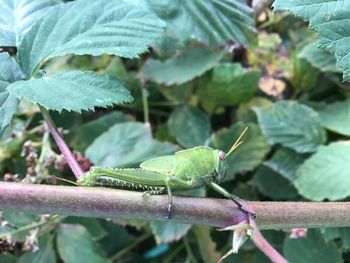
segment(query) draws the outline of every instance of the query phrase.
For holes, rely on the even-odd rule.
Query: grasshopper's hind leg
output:
[[[237,205],[239,209],[248,215],[253,216],[251,217],[256,218],[256,214],[255,213],[248,210],[242,203],[240,198],[236,196],[231,194],[228,192],[223,188],[217,184],[213,182],[212,181],[209,185],[215,190],[220,193],[224,195],[227,198],[231,200]]]

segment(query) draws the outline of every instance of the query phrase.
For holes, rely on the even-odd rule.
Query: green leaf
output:
[[[63,222],[65,224],[75,224],[84,226],[94,240],[98,240],[104,237],[108,234],[106,230],[102,227],[98,219],[94,218],[80,217],[70,216],[66,218],[65,218]]]
[[[335,72],[337,73],[342,72],[341,69],[336,66],[336,61],[335,57],[331,54],[323,50],[316,47],[314,43],[310,43],[303,48],[298,55],[298,57],[306,59],[312,66],[318,69],[323,72]]]
[[[199,86],[198,95],[200,100],[211,103],[218,106],[228,106],[237,104],[248,101],[252,98],[258,87],[258,83],[260,76],[260,71],[256,70],[249,70],[242,68],[241,64],[224,63],[215,67],[209,76],[201,78]]]
[[[275,152],[271,159],[268,160],[264,162],[264,165],[268,167],[274,171],[282,175],[282,176],[290,181],[294,180],[296,177],[296,172],[299,167],[305,160],[305,156],[297,153],[292,150],[285,148],[282,147]]]
[[[95,107],[105,107],[132,101],[133,99],[128,90],[126,90],[121,82],[113,77],[106,74],[101,75],[93,72],[69,71],[67,72],[62,72],[49,76],[37,79],[32,79],[25,81],[18,81],[8,86],[7,89],[10,93],[20,98],[24,98],[34,103],[39,104],[48,109],[60,111],[64,110],[80,112],[83,110],[91,110]],[[56,98],[65,98],[60,100]]]
[[[56,255],[53,244],[53,236],[48,234],[47,235],[41,236],[38,241],[39,243],[39,250],[33,253],[32,252],[28,252],[22,255],[19,259],[18,263],[25,263],[40,262],[51,263],[55,263],[57,262]]]
[[[17,257],[9,253],[4,252],[3,251],[1,255],[0,253],[0,262],[5,263],[16,263],[18,262]]]
[[[180,85],[164,86],[166,85],[157,85],[158,90],[163,94],[163,96],[169,100],[179,104],[186,104],[186,103],[190,98],[192,94],[194,87],[194,83],[192,82],[187,82],[187,83]]]
[[[146,63],[144,68],[144,72],[147,78],[159,83],[163,83],[167,85],[180,84],[187,82],[204,73],[215,66],[219,61],[222,57],[224,53],[221,51],[211,51],[207,49],[203,48],[191,48],[193,49],[185,50],[180,57],[169,59],[163,62],[153,59],[149,59]]]
[[[17,212],[8,211],[4,211],[2,214],[2,217],[7,221],[11,222],[11,224],[15,225],[18,227],[23,227],[28,225],[34,223],[39,220],[39,217],[36,215],[27,213]]]
[[[320,111],[319,112],[321,123],[324,127],[334,132],[345,135],[350,136],[350,99],[347,99],[347,100],[330,104]]]
[[[242,172],[251,171],[260,164],[261,164],[265,156],[270,150],[270,146],[267,142],[266,138],[262,134],[258,125],[253,123],[246,123],[239,122],[236,123],[228,129],[226,128],[220,130],[212,135],[211,140],[213,146],[217,149],[223,150],[224,152],[228,152],[234,142],[239,136],[246,126],[248,127],[248,131],[243,139],[243,143],[228,157],[229,162],[228,166],[228,174],[223,180],[228,180],[233,179],[235,174]]]
[[[265,194],[264,195],[276,200],[286,200],[295,199],[299,196],[297,192],[290,181],[283,177],[278,173],[275,172],[269,168],[265,166],[261,166],[256,173],[251,181],[251,183],[257,187],[261,193]]]
[[[318,79],[319,74],[319,70],[311,65],[307,60],[300,58],[297,56],[293,56],[293,75],[291,81],[293,86],[295,90],[304,91],[305,91],[309,90],[315,86]]]
[[[293,1],[281,0],[276,0],[273,5],[276,10],[286,10],[290,11],[295,15],[309,21],[309,26],[317,32],[319,39],[317,43],[317,46],[334,54],[336,58],[338,66],[344,70],[343,78],[345,82],[350,80],[350,46],[349,42],[350,36],[350,1],[342,0],[331,0],[327,1],[313,0],[297,0]]]
[[[340,200],[350,196],[350,183],[348,170],[348,166],[350,162],[350,146],[349,142],[338,142],[325,146],[321,146],[318,151],[303,163],[297,171],[297,177],[294,183],[295,186],[301,195],[309,199],[316,201],[320,201],[324,199],[335,200]]]
[[[220,258],[221,258],[220,253],[216,250],[216,245],[210,234],[210,232],[211,228],[206,226],[201,226],[197,225],[193,227],[194,232],[196,236],[196,241],[197,241],[200,253],[201,253],[202,259],[204,262],[213,263],[219,262]]]
[[[158,1],[146,0],[148,1],[138,0],[133,0],[134,5],[144,5],[154,12],[162,19],[167,22],[167,25],[170,32],[183,41],[194,39],[207,43],[214,46],[218,44],[222,44],[231,40],[248,46],[253,39],[255,32],[254,20],[251,14],[252,10],[246,5],[245,1],[241,0],[234,1],[226,0],[204,1],[200,0],[184,1],[176,0]]]
[[[159,142],[153,139],[149,128],[141,123],[136,123],[131,122],[127,123],[116,124],[109,129],[109,130],[98,137],[95,140],[87,149],[85,153],[88,158],[97,166],[124,167],[135,166],[144,161],[153,158],[173,153],[175,149],[172,144]]]
[[[67,263],[87,263],[85,262],[104,263],[109,262],[107,258],[102,254],[100,249],[96,245],[93,241],[91,236],[87,230],[82,225],[61,224],[57,231],[57,246],[58,252],[62,260]]]
[[[344,251],[349,251],[350,249],[350,228],[348,227],[340,227],[338,228],[325,228],[321,229],[321,231],[326,241],[327,242],[328,242],[335,239],[340,239],[341,243],[342,243],[342,247]]]
[[[168,120],[168,125],[170,133],[172,134],[181,145],[187,148],[203,145],[209,137],[210,131],[210,122],[208,116],[195,107],[189,106],[185,106],[178,108],[172,112]]]
[[[163,31],[164,23],[148,11],[136,7],[119,0],[101,0],[97,1],[83,0],[80,0],[64,4],[58,5],[50,9],[45,17],[36,22],[25,36],[19,46],[18,53],[20,64],[26,74],[32,76],[37,67],[50,58],[71,54],[82,55],[87,54],[97,56],[106,53],[129,58],[138,57],[139,54],[146,51],[148,46],[161,36]]]
[[[18,46],[21,40],[25,34],[37,20],[47,13],[50,8],[55,5],[62,2],[59,0],[39,0],[41,1],[23,0],[19,1],[15,0],[0,0],[0,46]]]
[[[77,132],[75,138],[75,142],[76,146],[79,151],[83,151],[90,145],[92,141],[112,126],[117,123],[122,123],[128,121],[128,116],[121,112],[117,111],[113,111],[113,112],[106,114],[99,118],[86,123],[81,126]]]
[[[326,138],[325,132],[321,125],[318,114],[312,109],[306,106],[293,101],[283,101],[274,104],[268,107],[254,109],[257,115],[259,123],[263,133],[267,138],[270,144],[281,144],[286,147],[290,148],[300,153],[312,152],[316,151],[319,145],[323,144]]]
[[[236,112],[236,118],[238,121],[247,122],[257,122],[256,114],[254,113],[253,108],[256,107],[265,107],[271,105],[272,102],[269,99],[261,97],[253,97],[252,99],[245,103],[243,103],[239,104],[237,109]]]
[[[18,65],[12,57],[10,57],[8,53],[0,53],[0,135],[4,130],[11,122],[13,116],[17,111],[19,102],[17,98],[6,91],[6,87],[11,83],[23,78],[23,74],[21,70]],[[0,4],[1,7],[1,1]]]
[[[328,242],[326,243],[319,231],[315,229],[308,229],[306,238],[291,239],[291,238],[286,239],[284,246],[284,254],[287,259],[290,263],[308,263],[312,262],[323,263],[328,263],[330,262],[335,263],[339,263],[343,262],[341,255],[336,246],[334,242]]]
[[[150,222],[150,226],[158,244],[163,243],[168,243],[179,240],[180,239],[185,235],[186,235],[189,230],[191,227],[191,225],[187,224],[174,223],[155,221]]]

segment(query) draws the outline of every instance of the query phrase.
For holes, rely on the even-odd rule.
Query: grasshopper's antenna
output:
[[[73,181],[66,179],[55,176],[52,176],[59,180],[70,183],[74,185],[80,186],[79,185],[79,184]]]
[[[232,146],[227,154],[226,154],[225,158],[226,158],[243,142],[242,140],[241,142],[241,140],[248,129],[248,127],[246,127],[242,132],[238,138]]]

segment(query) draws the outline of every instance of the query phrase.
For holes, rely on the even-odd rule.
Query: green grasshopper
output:
[[[173,206],[172,190],[187,190],[200,187],[204,185],[208,185],[215,190],[236,203],[239,209],[255,218],[255,214],[247,210],[243,205],[237,196],[232,195],[215,182],[220,182],[227,172],[228,163],[227,158],[242,142],[241,140],[247,129],[246,127],[226,155],[223,151],[204,146],[201,146],[179,151],[172,155],[151,159],[140,164],[140,168],[115,168],[93,167],[76,183],[82,186],[102,186],[118,188],[128,188],[134,190],[143,190],[150,194],[162,194],[167,192],[169,201],[168,204],[168,213],[166,218],[170,219]]]

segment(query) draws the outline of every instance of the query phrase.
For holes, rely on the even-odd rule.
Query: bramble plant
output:
[[[271,8],[270,1],[217,0],[161,1],[139,0],[73,0],[0,0],[0,167],[4,183],[0,181],[0,262],[216,262],[221,259],[225,262],[349,262],[350,237],[350,185],[348,167],[350,160],[350,125],[348,92],[350,77],[350,1],[346,0],[275,0]],[[168,188],[169,200],[167,195],[148,195],[141,192],[82,186],[104,184],[104,180],[116,182],[116,188],[136,183],[152,191]],[[244,208],[257,214],[256,220],[212,189],[201,187],[208,183],[227,197],[241,196]],[[248,130],[242,144],[233,153],[230,149],[233,142],[247,126]],[[207,176],[222,175],[221,159],[228,168],[219,187]],[[170,177],[190,184],[187,191],[179,192],[183,187],[168,182]],[[210,150],[216,157],[209,162],[202,149]],[[219,227],[227,232],[214,231],[210,226]],[[190,153],[192,159],[185,158],[182,153]],[[167,205],[169,209],[168,219],[164,219]],[[77,181],[80,187],[67,184]]]

